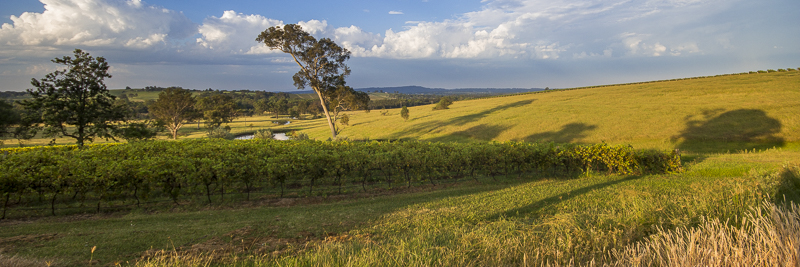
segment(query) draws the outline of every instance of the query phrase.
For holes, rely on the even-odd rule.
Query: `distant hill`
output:
[[[800,70],[784,71],[768,73],[749,73],[603,86],[551,90],[469,100],[457,101],[446,110],[432,110],[432,105],[409,107],[410,117],[406,122],[399,114],[399,109],[387,109],[380,112],[349,112],[351,126],[343,128],[342,135],[353,139],[404,139],[447,142],[504,141],[514,140],[534,142],[630,144],[637,148],[677,149],[684,151],[724,153],[747,150],[797,146],[800,141],[800,121],[797,115],[800,92]],[[327,125],[322,123],[303,131],[311,137],[323,140],[329,136]],[[401,91],[393,88],[364,88],[363,90]]]
[[[539,88],[460,88],[454,89],[430,88],[419,86],[400,86],[398,87],[379,87],[359,88],[354,90],[358,91],[371,93],[375,92],[409,94],[433,94],[440,95],[463,94],[509,94],[542,91],[545,89]],[[286,93],[299,94],[307,94],[314,93],[310,90],[303,90],[301,91],[290,91]]]

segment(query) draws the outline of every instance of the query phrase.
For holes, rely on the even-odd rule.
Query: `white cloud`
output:
[[[199,28],[200,37],[195,41],[201,46],[219,52],[237,54],[257,54],[274,53],[265,46],[256,42],[255,39],[258,34],[270,27],[283,25],[282,21],[271,19],[258,15],[247,15],[230,10],[223,12],[222,17],[210,17],[205,19],[203,23]]]
[[[354,52],[354,56],[394,58],[494,58],[499,57],[549,59],[559,59],[564,52],[571,52],[574,58],[623,56],[652,56],[677,55],[700,52],[699,46],[691,39],[640,34],[625,36],[628,32],[663,32],[662,25],[679,18],[673,17],[678,9],[708,4],[718,0],[651,0],[647,1],[609,0],[483,0],[484,6],[483,10],[467,13],[453,19],[435,22],[419,21],[409,21],[402,30],[387,30],[382,38],[376,34],[361,32],[357,35],[336,35],[335,41],[347,43],[346,47]],[[614,48],[626,53],[611,53]],[[596,36],[593,42],[586,36]],[[331,37],[330,32],[318,31]],[[572,51],[580,46],[584,49]],[[645,17],[653,22],[643,21]]]
[[[296,62],[290,57],[282,57],[278,58],[275,58],[270,61],[273,63],[282,63],[284,64],[289,63],[293,64]]]
[[[324,20],[310,20],[297,23],[317,38],[328,37],[353,52],[354,57],[370,57],[412,59],[419,58],[483,58],[560,59],[565,53],[575,59],[595,57],[644,56],[679,56],[704,52],[701,47],[715,46],[719,49],[729,49],[732,36],[722,33],[711,35],[698,33],[720,30],[695,28],[693,32],[681,29],[685,34],[672,34],[675,22],[697,17],[705,11],[701,7],[711,7],[719,4],[721,0],[484,0],[481,11],[469,12],[444,21],[408,21],[402,29],[387,29],[383,34],[368,32],[357,25],[334,27]],[[71,49],[77,46],[90,46],[138,50],[162,47],[177,58],[197,57],[201,60],[212,60],[229,55],[252,55],[251,59],[260,55],[281,52],[269,49],[253,39],[262,31],[273,26],[281,26],[285,22],[260,15],[238,13],[232,10],[224,11],[220,17],[207,17],[200,26],[192,23],[181,13],[149,5],[139,0],[41,0],[45,7],[44,13],[24,13],[18,17],[12,16],[13,24],[4,24],[0,30],[0,44],[41,48]],[[194,42],[181,43],[175,41],[193,36]],[[694,13],[680,13],[691,9]],[[403,14],[401,10],[389,14]]]
[[[405,14],[401,11],[389,11],[388,14],[393,15],[402,15]]]
[[[330,29],[326,21],[312,20],[310,20],[306,22],[303,21],[296,23],[301,26],[303,30],[313,35],[329,31]]]
[[[186,38],[196,33],[197,29],[195,25],[180,13],[156,7],[143,5],[140,0],[123,1],[119,0],[100,1],[86,0],[41,0],[46,10],[42,13],[25,12],[19,16],[11,16],[12,24],[4,23],[0,29],[0,43],[11,46],[43,47],[54,46],[64,46],[117,47],[139,49],[165,45],[168,40]]]

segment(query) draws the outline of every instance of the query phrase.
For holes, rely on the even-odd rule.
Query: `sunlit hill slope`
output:
[[[341,135],[353,139],[412,139],[430,141],[496,141],[519,140],[534,142],[556,142],[630,144],[638,148],[680,149],[692,151],[719,152],[769,148],[789,145],[800,140],[800,71],[776,72],[718,76],[588,88],[580,88],[456,102],[447,110],[433,111],[431,106],[410,107],[410,120],[404,121],[399,114],[399,109],[351,112],[350,126],[344,126]],[[325,139],[331,134],[322,120],[305,131],[317,139]]]

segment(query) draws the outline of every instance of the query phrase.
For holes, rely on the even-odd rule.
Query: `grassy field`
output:
[[[344,127],[342,135],[352,139],[405,139],[466,142],[515,140],[589,143],[632,144],[635,148],[682,149],[685,172],[680,174],[637,176],[597,176],[569,179],[554,177],[500,177],[500,182],[489,182],[491,178],[432,186],[420,186],[404,191],[311,198],[264,199],[203,206],[161,206],[111,213],[45,217],[0,221],[0,265],[39,266],[114,266],[407,266],[563,266],[584,265],[588,262],[614,264],[618,259],[613,252],[626,250],[680,229],[701,229],[708,220],[719,219],[736,228],[746,223],[743,218],[766,202],[783,205],[800,199],[800,72],[794,71],[704,78],[548,92],[456,102],[448,110],[432,111],[430,106],[410,107],[411,120],[403,121],[398,110],[388,110],[389,117],[379,111],[351,113],[351,125]],[[269,128],[307,132],[315,139],[327,140],[329,132],[323,119],[293,121],[289,125]],[[268,117],[253,117],[231,123],[234,133],[274,126]],[[205,134],[191,124],[181,131],[181,138],[199,138]]]
[[[702,152],[720,152],[779,147],[789,143],[800,141],[800,71],[737,75],[558,91],[455,102],[448,110],[433,111],[431,106],[409,107],[410,119],[406,122],[400,117],[399,109],[388,110],[389,116],[383,116],[379,110],[368,113],[361,111],[350,114],[350,126],[345,126],[341,135],[356,139],[413,139],[431,141],[456,141],[460,142],[516,140],[554,142],[630,144],[637,148],[680,149]],[[321,120],[306,132],[313,138],[326,139],[330,134]]]

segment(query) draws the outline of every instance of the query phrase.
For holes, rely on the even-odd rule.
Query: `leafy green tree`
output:
[[[297,107],[299,106],[293,106],[289,111],[289,116],[292,118],[300,118],[300,108]]]
[[[103,80],[112,76],[108,72],[109,66],[103,57],[95,58],[77,48],[74,52],[74,57],[66,56],[52,60],[53,63],[65,65],[67,69],[54,71],[41,80],[32,79],[31,83],[36,89],[28,89],[27,92],[31,95],[32,99],[20,101],[26,111],[35,114],[40,114],[44,137],[53,137],[51,143],[55,141],[55,137],[67,136],[75,139],[78,146],[83,147],[84,143],[98,137],[109,139],[113,139],[118,129],[117,122],[124,122],[126,118],[125,110],[114,104],[115,97],[110,94]]]
[[[16,125],[20,123],[20,117],[18,113],[14,108],[13,104],[4,100],[0,99],[0,146],[2,143],[2,138],[13,135],[12,125]]]
[[[210,96],[204,97],[198,101],[197,106],[203,113],[206,129],[212,130],[220,127],[221,124],[231,122],[236,114],[236,105],[232,98],[225,94],[215,94]]]
[[[409,118],[409,111],[407,107],[406,106],[402,106],[400,113],[401,117],[405,120],[407,121]]]
[[[338,132],[334,123],[335,119],[330,108],[340,106],[340,103],[331,103],[335,99],[342,98],[344,94],[356,94],[353,89],[345,85],[345,79],[350,73],[350,69],[344,62],[350,58],[350,52],[338,45],[329,38],[316,39],[306,32],[302,30],[301,26],[294,24],[288,24],[283,27],[271,27],[259,34],[255,41],[262,42],[271,49],[277,49],[292,56],[293,60],[300,66],[300,70],[293,76],[294,84],[299,90],[309,86],[314,90],[318,97],[333,137],[335,138]]]
[[[434,106],[433,110],[438,110],[449,109],[449,106],[454,102],[448,97],[442,97],[435,107]]]
[[[254,104],[255,113],[261,115],[262,115],[266,112],[270,111],[270,106],[269,104],[270,102],[268,98],[264,98],[256,101]]]
[[[270,109],[275,115],[276,120],[278,118],[280,113],[285,113],[288,109],[289,104],[287,99],[279,98],[275,97],[269,102]]]
[[[154,139],[158,133],[164,130],[164,126],[158,122],[154,121],[146,120],[148,121],[129,123],[126,127],[120,128],[120,137],[130,142],[144,141]]]
[[[148,109],[153,117],[167,128],[174,139],[177,139],[177,133],[180,128],[187,123],[199,117],[199,113],[195,110],[196,100],[192,95],[191,91],[180,88],[167,88],[160,92],[158,99],[149,106]]]

